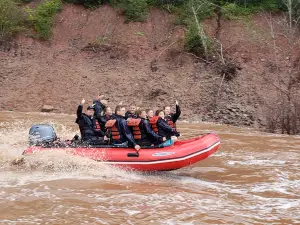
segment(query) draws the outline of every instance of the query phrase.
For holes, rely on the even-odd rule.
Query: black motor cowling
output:
[[[30,146],[34,145],[38,145],[49,144],[55,141],[57,138],[54,128],[50,125],[46,124],[38,124],[32,126],[29,131],[29,144]]]

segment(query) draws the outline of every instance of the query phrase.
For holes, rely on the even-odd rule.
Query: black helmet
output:
[[[90,105],[92,106],[88,106],[87,109],[88,110],[92,109],[95,110],[95,109],[94,105]]]

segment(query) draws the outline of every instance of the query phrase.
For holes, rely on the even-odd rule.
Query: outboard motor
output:
[[[56,140],[57,138],[56,134],[53,127],[51,125],[45,124],[38,124],[32,126],[29,131],[29,144],[30,146],[35,145],[45,145],[50,144]]]

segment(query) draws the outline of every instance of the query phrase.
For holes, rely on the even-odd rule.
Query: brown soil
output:
[[[107,6],[103,6],[93,11],[87,10],[80,6],[64,5],[63,11],[57,16],[52,41],[43,42],[27,37],[21,36],[12,44],[2,44],[0,54],[0,86],[1,110],[28,111],[40,111],[44,105],[54,106],[56,112],[73,113],[82,97],[90,100],[100,93],[104,93],[109,99],[111,106],[115,106],[119,102],[129,103],[133,101],[146,108],[151,107],[157,108],[167,104],[174,104],[176,99],[181,103],[183,113],[182,118],[187,118],[195,120],[210,120],[239,125],[258,125],[263,124],[261,109],[264,97],[268,94],[262,87],[262,74],[271,73],[273,54],[272,46],[265,43],[271,41],[264,15],[257,15],[250,21],[223,20],[220,32],[220,38],[226,54],[237,64],[242,68],[236,78],[232,81],[223,83],[215,108],[211,106],[215,101],[222,78],[212,67],[201,60],[183,51],[184,28],[174,25],[174,17],[167,13],[156,9],[152,10],[146,23],[124,23],[124,19],[117,10]],[[216,28],[216,23],[214,18],[205,21],[205,28],[209,34],[213,35]],[[279,40],[278,45],[284,46],[284,41]],[[286,60],[283,55],[281,60]]]

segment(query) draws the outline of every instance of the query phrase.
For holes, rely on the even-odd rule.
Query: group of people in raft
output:
[[[116,106],[114,115],[108,104],[103,95],[99,95],[96,100],[93,101],[93,104],[87,107],[86,113],[83,113],[83,106],[86,100],[82,99],[81,104],[78,106],[76,123],[79,125],[82,141],[90,145],[101,145],[110,144],[114,146],[125,147],[133,147],[138,151],[145,146],[157,146],[164,147],[172,145],[181,134],[176,130],[176,123],[181,113],[178,102],[176,101],[176,113],[171,113],[171,106],[166,106],[162,109],[156,111],[155,116],[153,110],[137,110],[136,104],[130,104],[128,112],[122,103]]]

